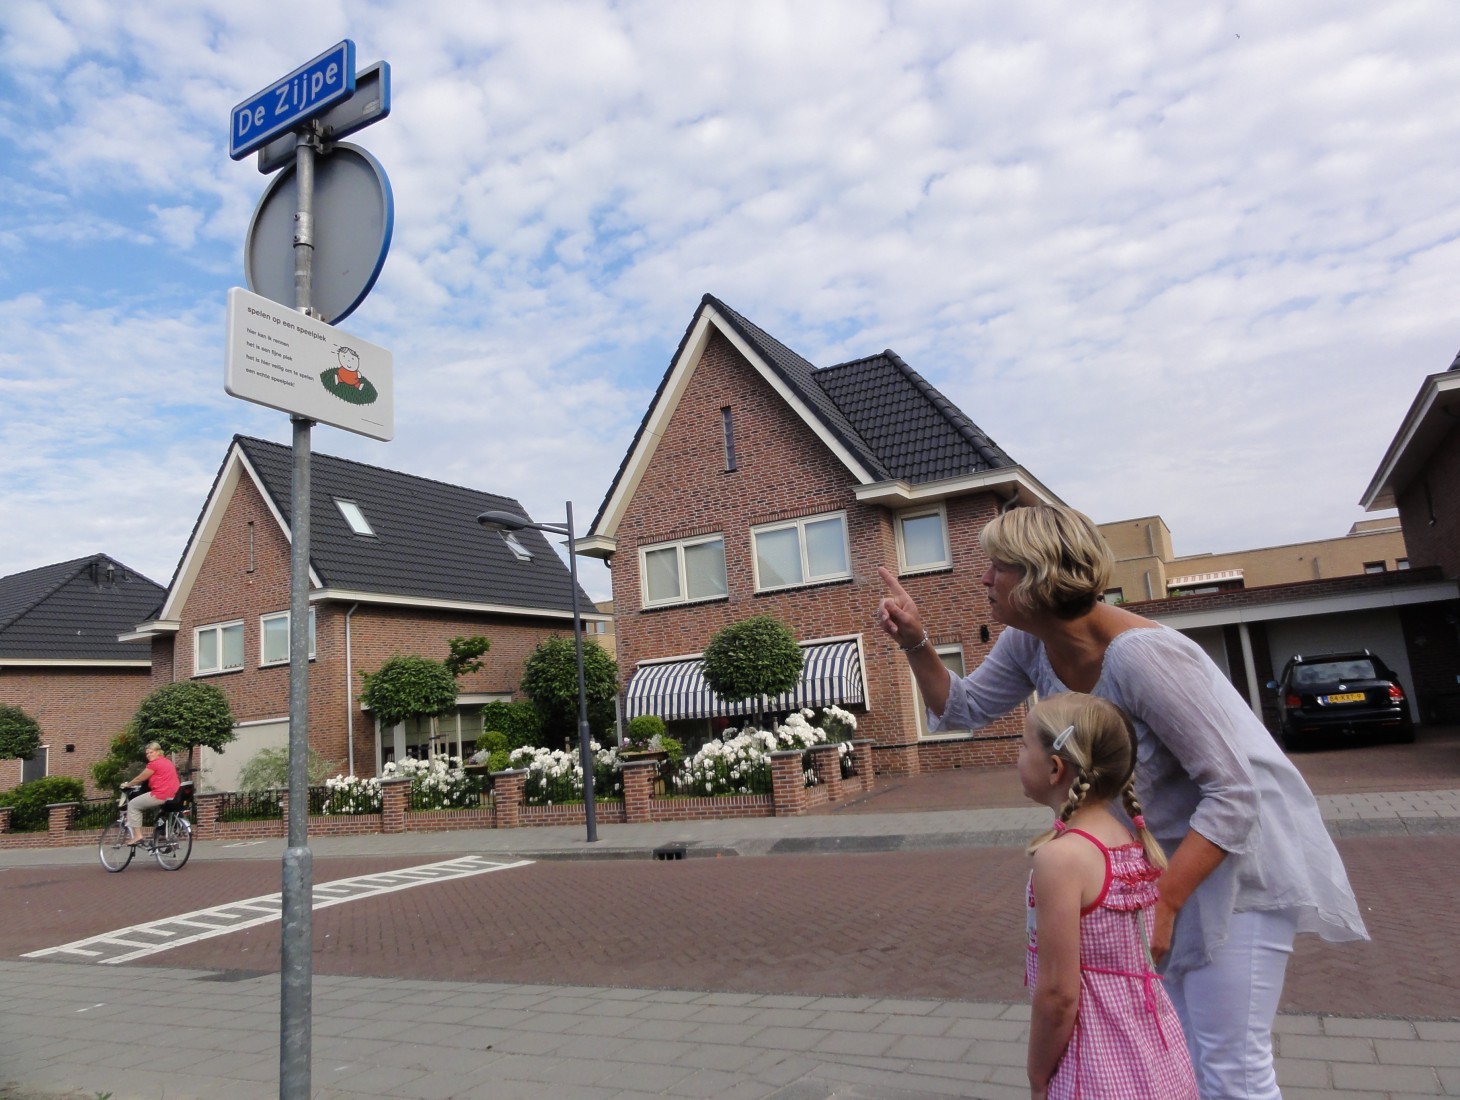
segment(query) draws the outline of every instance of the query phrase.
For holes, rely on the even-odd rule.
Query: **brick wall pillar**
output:
[[[860,790],[864,792],[871,791],[874,785],[874,771],[872,755],[872,747],[874,742],[869,738],[852,740],[855,764],[857,776],[848,782],[854,785],[860,785]]]
[[[813,746],[809,751],[812,759],[812,765],[826,790],[829,801],[840,801],[843,796],[839,747],[834,743]]]
[[[805,814],[807,807],[804,773],[801,750],[783,750],[770,753],[773,785],[772,798],[774,816],[795,816]]]
[[[515,769],[501,772],[492,773],[493,787],[494,825],[498,828],[514,828],[519,827],[526,774],[526,769]]]
[[[650,804],[659,768],[659,762],[654,760],[633,760],[621,762],[626,823],[644,823],[652,820]]]
[[[8,806],[0,807],[0,834],[10,833],[10,820],[12,808]]]
[[[47,804],[48,820],[48,836],[53,841],[63,838],[68,831],[75,812],[80,804],[76,802]]]
[[[382,808],[382,833],[400,833],[406,830],[405,817],[409,800],[411,781],[409,777],[384,778],[381,782]]]
[[[205,840],[214,838],[217,834],[218,816],[224,792],[208,792],[194,795],[194,832],[196,839]]]

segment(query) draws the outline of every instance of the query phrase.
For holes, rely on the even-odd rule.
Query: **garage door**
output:
[[[288,748],[289,721],[285,719],[242,725],[235,729],[236,739],[220,753],[206,748],[200,750],[201,781],[198,786],[199,791],[235,790],[242,767],[258,752],[267,748]]]

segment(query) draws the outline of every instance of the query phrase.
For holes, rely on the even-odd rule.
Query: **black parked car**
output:
[[[1345,735],[1375,731],[1396,741],[1413,742],[1415,735],[1406,695],[1394,672],[1376,655],[1366,651],[1291,657],[1284,667],[1281,681],[1270,681],[1268,687],[1277,690],[1283,744],[1290,750],[1332,745]]]

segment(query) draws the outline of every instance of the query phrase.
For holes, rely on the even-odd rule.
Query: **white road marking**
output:
[[[280,920],[283,894],[275,893],[120,929],[24,954],[23,959],[53,956],[79,956],[103,965],[114,965],[200,941]],[[358,899],[391,893],[427,884],[528,866],[531,860],[502,863],[474,855],[408,869],[407,873],[389,872],[336,880],[314,887],[313,911]],[[123,937],[138,935],[164,937],[167,942],[141,943]],[[248,909],[264,915],[247,916]]]

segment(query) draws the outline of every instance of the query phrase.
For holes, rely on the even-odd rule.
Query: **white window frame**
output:
[[[671,606],[725,599],[728,595],[728,567],[722,577],[724,592],[706,596],[689,597],[687,593],[687,573],[685,555],[685,548],[716,542],[722,544],[721,560],[724,561],[724,533],[715,533],[696,537],[652,544],[639,547],[638,552],[641,606],[646,608]],[[680,586],[679,594],[672,598],[653,600],[649,599],[647,560],[648,554],[671,549],[675,549]]]
[[[926,704],[914,677],[913,687],[919,738],[923,740],[936,740],[967,735],[972,731],[965,729],[945,729],[934,732],[930,730],[927,723]],[[937,645],[933,647],[940,660],[946,656],[956,655],[964,670],[963,675],[967,675],[967,666],[962,644]]]
[[[931,506],[905,510],[897,512],[895,526],[900,575],[909,575],[946,569],[952,567],[951,547],[946,506],[940,502]],[[942,531],[942,559],[938,561],[909,565],[907,558],[903,525],[906,521],[926,517],[932,515],[940,516]]]
[[[290,658],[289,653],[292,638],[286,630],[285,654],[282,659],[269,660],[265,650],[266,622],[282,619],[287,623],[290,618],[290,611],[285,611],[260,616],[259,647],[259,667],[271,667],[288,663]],[[308,658],[314,661],[316,654],[316,621],[315,608],[312,604],[309,608],[309,649]]]
[[[759,525],[750,529],[755,592],[774,591],[836,582],[852,577],[848,519],[845,510],[806,516],[791,520]],[[802,574],[801,580],[781,585],[764,585],[761,580],[759,568],[759,555],[756,541],[759,536],[789,529],[796,529]],[[839,518],[841,525],[843,549],[847,570],[829,574],[811,575],[806,546],[805,527],[810,524],[826,521]]]
[[[245,661],[242,645],[244,629],[244,623],[242,619],[207,624],[194,629],[194,676],[210,676],[242,671]],[[204,669],[199,666],[199,645],[201,637],[208,632],[217,632],[217,648],[219,667]],[[223,632],[236,627],[240,632],[240,663],[235,667],[227,667],[223,665]]]

